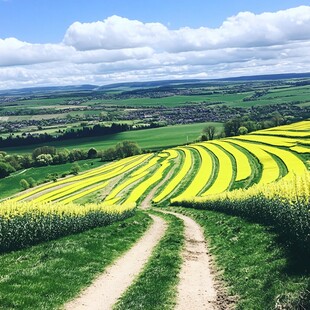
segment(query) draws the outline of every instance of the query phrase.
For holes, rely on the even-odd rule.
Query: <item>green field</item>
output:
[[[17,193],[23,189],[19,184],[22,179],[26,179],[33,178],[37,184],[43,183],[47,178],[49,174],[56,174],[60,176],[64,173],[68,173],[72,167],[72,163],[65,163],[67,164],[56,165],[52,165],[44,167],[33,167],[22,171],[18,171],[6,178],[0,179],[0,199],[11,196]],[[94,168],[99,167],[105,163],[97,159],[94,160],[87,160],[79,161],[78,163],[81,169],[81,172]]]
[[[182,145],[195,140],[199,138],[203,128],[208,125],[215,125],[219,133],[223,127],[222,123],[208,123],[199,123],[184,125],[179,125],[163,127],[151,129],[139,130],[124,132],[112,135],[108,135],[100,137],[86,138],[75,140],[70,140],[48,143],[50,145],[57,147],[71,149],[81,148],[82,149],[87,149],[94,147],[97,149],[105,149],[114,146],[119,142],[126,140],[135,141],[144,149],[158,149],[171,146]],[[38,145],[32,145],[32,146],[4,148],[2,150],[9,153],[31,153]]]

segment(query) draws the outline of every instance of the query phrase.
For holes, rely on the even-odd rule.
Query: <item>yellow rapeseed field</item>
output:
[[[192,180],[189,180],[189,184],[185,190],[178,196],[171,199],[172,202],[178,201],[188,197],[194,197],[198,195],[203,189],[209,181],[211,179],[214,167],[213,166],[213,161],[211,156],[207,150],[203,146],[199,145],[192,145],[189,147],[198,151],[200,156],[201,162],[200,166],[197,173]]]
[[[232,162],[229,156],[221,149],[218,146],[211,143],[204,143],[200,145],[202,145],[205,147],[215,155],[218,159],[218,165],[217,169],[218,171],[217,175],[214,179],[214,181],[210,187],[205,191],[201,193],[201,196],[203,196],[220,193],[225,191],[229,189],[229,187],[233,180],[233,174],[234,176]]]
[[[247,156],[235,146],[224,141],[220,140],[215,140],[211,143],[221,146],[234,157],[236,162],[236,166],[235,168],[237,171],[236,177],[235,181],[240,181],[246,179],[250,177],[252,173],[252,169],[249,160],[248,156]]]
[[[180,184],[189,172],[191,168],[193,163],[191,153],[189,149],[185,147],[179,147],[178,150],[181,150],[184,154],[184,159],[182,163],[180,164],[182,165],[180,170],[173,178],[169,180],[162,190],[158,195],[154,197],[152,201],[156,203],[160,202],[162,200],[172,193]]]
[[[263,184],[267,183],[271,183],[275,181],[279,178],[280,174],[280,169],[277,163],[271,155],[267,152],[261,149],[258,144],[240,141],[236,139],[229,139],[225,140],[225,141],[236,144],[242,147],[247,150],[255,156],[259,161],[262,166],[261,171],[262,169],[262,174],[259,183]]]

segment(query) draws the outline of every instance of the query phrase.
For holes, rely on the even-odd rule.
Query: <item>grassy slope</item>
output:
[[[114,146],[119,142],[126,140],[136,141],[143,149],[153,149],[179,145],[192,141],[198,138],[205,126],[211,124],[216,126],[219,132],[222,128],[222,123],[196,123],[194,124],[170,126],[165,127],[141,130],[124,132],[112,135],[108,135],[100,137],[85,138],[48,143],[57,147],[64,147],[68,149],[81,148],[88,149],[92,147],[99,149],[105,149]],[[39,145],[32,145],[32,146],[5,148],[3,150],[9,153],[29,153]]]
[[[13,195],[23,190],[19,183],[22,178],[28,180],[31,176],[35,180],[38,185],[44,182],[49,174],[57,173],[59,176],[63,173],[69,172],[72,166],[72,163],[67,163],[65,164],[48,166],[44,167],[37,167],[28,169],[24,171],[18,171],[10,176],[0,180],[0,199]],[[106,164],[98,159],[93,160],[85,160],[77,162],[81,168],[81,172],[101,166],[101,165]]]
[[[223,272],[223,278],[230,287],[230,294],[239,296],[237,309],[274,309],[275,305],[278,304],[279,309],[308,309],[310,298],[309,294],[310,282],[310,271],[309,264],[303,260],[303,258],[288,252],[282,247],[277,235],[265,227],[257,224],[250,223],[237,217],[230,216],[216,212],[201,210],[191,210],[179,208],[172,209],[192,217],[204,228],[206,237],[210,243],[210,249],[215,258],[217,265]],[[303,303],[304,308],[298,308],[299,303]]]
[[[0,309],[57,309],[64,303],[78,294],[81,289],[89,285],[94,278],[108,265],[132,246],[145,231],[152,221],[147,215],[138,211],[135,216],[124,221],[116,223],[106,227],[98,228],[81,233],[31,247],[27,249],[0,255]]]

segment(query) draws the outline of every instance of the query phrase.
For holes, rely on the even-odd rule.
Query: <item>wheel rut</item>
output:
[[[141,271],[151,255],[153,250],[165,233],[167,228],[167,223],[160,217],[150,214],[154,222],[144,235],[133,247],[117,260],[100,275],[93,283],[93,284],[83,291],[81,293],[77,298],[66,304],[64,308],[68,310],[77,309],[107,310],[112,308],[113,306],[126,290],[130,286]]]
[[[177,292],[176,310],[200,309],[211,310],[219,309],[217,299],[218,299],[215,280],[211,270],[211,261],[206,244],[202,229],[198,223],[186,216],[178,213],[166,211],[162,211],[160,212],[171,214],[183,220],[185,225],[185,243],[182,255],[183,259],[183,262],[180,273],[180,281],[178,285]]]

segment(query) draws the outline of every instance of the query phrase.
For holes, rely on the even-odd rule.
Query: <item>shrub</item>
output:
[[[29,188],[30,186],[30,185],[27,180],[23,179],[21,179],[20,182],[21,187],[25,190]]]

